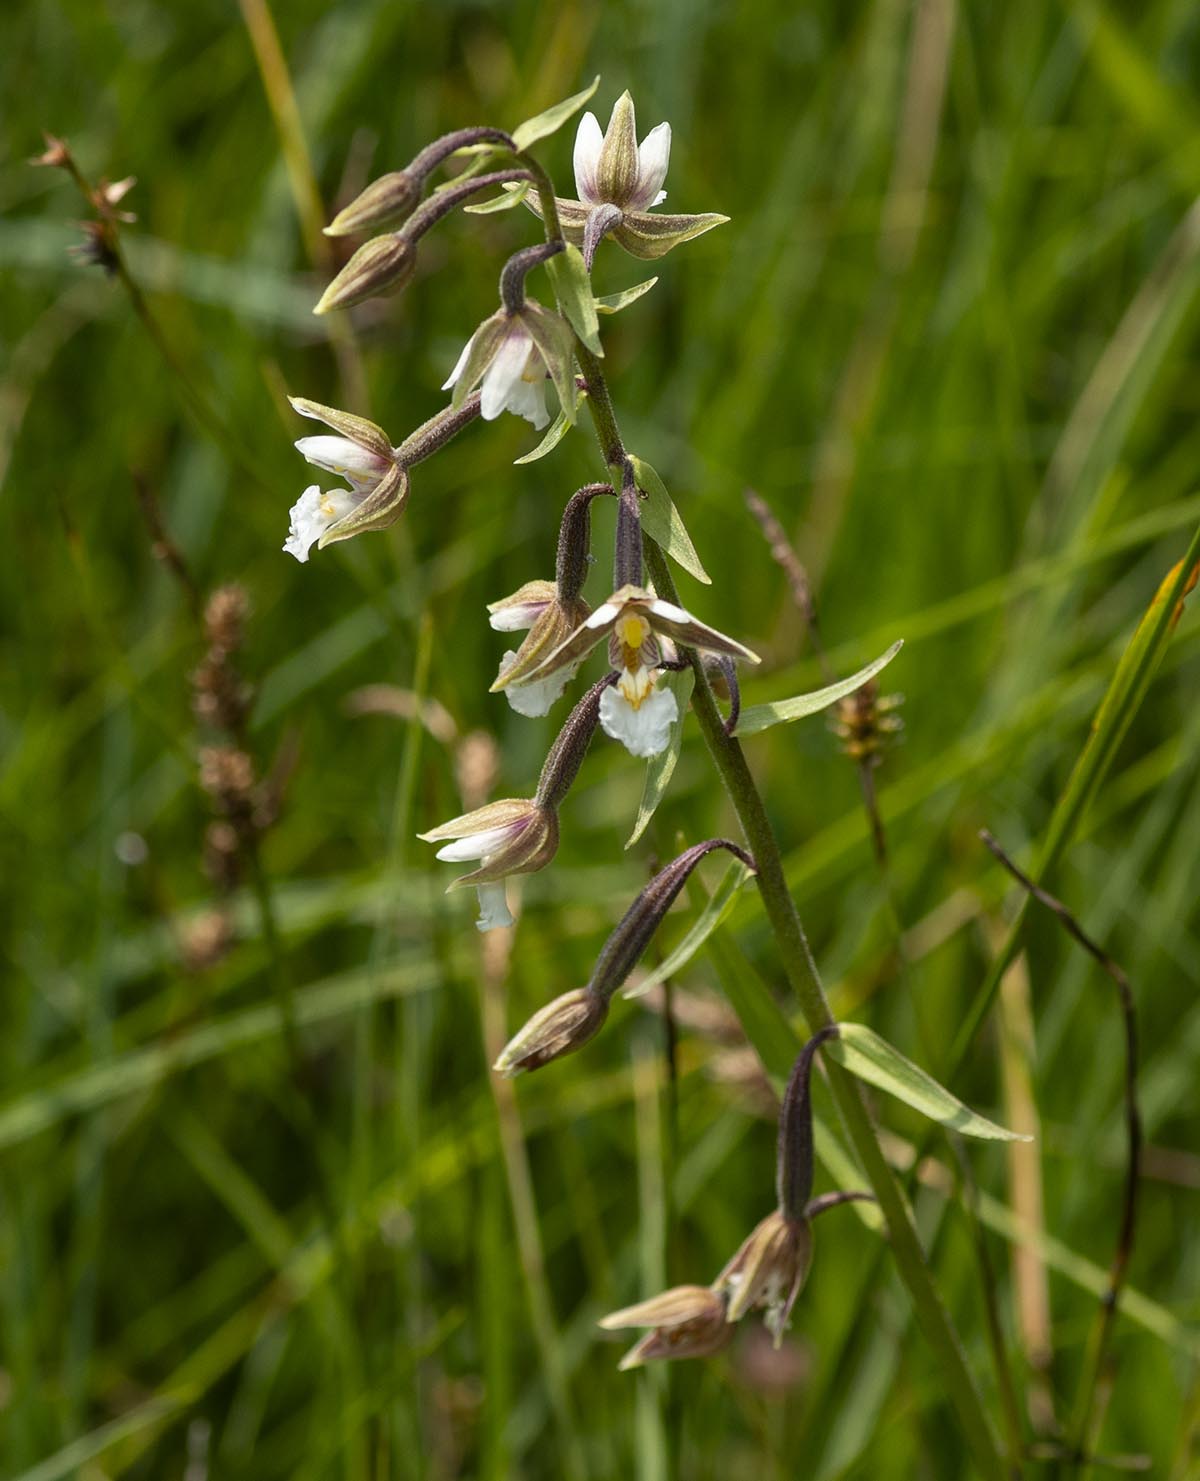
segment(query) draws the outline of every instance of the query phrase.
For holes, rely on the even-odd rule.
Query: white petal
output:
[[[344,437],[325,435],[300,438],[294,444],[308,462],[345,478],[358,488],[374,487],[389,467],[388,460]]]
[[[455,384],[462,372],[470,352],[475,337],[473,334],[465,345],[449,377],[442,387],[443,390],[449,389]]]
[[[613,602],[605,602],[591,613],[583,625],[590,629],[596,629],[604,626],[615,619],[619,614],[621,607]]]
[[[505,409],[530,421],[535,429],[539,430],[548,425],[550,418],[546,407],[545,388],[545,380],[544,376],[534,382],[524,378],[520,380],[510,393],[505,404]]]
[[[654,207],[657,206],[667,199],[667,192],[664,190],[660,190],[654,200],[649,203],[650,207]]]
[[[652,615],[657,615],[676,623],[688,623],[694,620],[690,613],[676,605],[656,597],[650,604],[650,611]]]
[[[477,887],[479,901],[480,915],[475,925],[481,933],[494,928],[511,926],[515,923],[508,908],[504,886],[502,882],[481,885]]]
[[[528,331],[518,323],[514,323],[505,336],[483,377],[482,383],[481,414],[484,420],[494,420],[508,406],[510,398],[521,384],[531,343]]]
[[[530,628],[549,603],[538,602],[513,604],[489,613],[489,625],[493,630],[502,632],[524,630]]]
[[[502,826],[472,834],[445,845],[436,854],[437,859],[449,862],[459,862],[467,860],[484,859],[508,842],[511,836],[511,828]]]
[[[616,687],[610,687],[601,694],[599,710],[600,723],[606,734],[622,743],[631,754],[638,757],[650,757],[665,750],[669,741],[670,726],[678,717],[678,706],[673,692],[668,689],[655,689],[635,710]]]
[[[308,487],[291,509],[289,535],[282,548],[302,563],[307,562],[310,550],[331,524],[354,506],[354,500],[346,490],[333,490],[325,494],[317,484]]]
[[[638,148],[638,180],[636,190],[629,202],[629,209],[641,210],[657,202],[668,168],[671,144],[671,129],[669,123],[663,122],[649,132]]]
[[[603,141],[603,134],[596,116],[590,112],[586,112],[580,122],[575,141],[573,163],[578,198],[586,204],[599,204],[596,189],[596,172]]]
[[[528,717],[540,717],[546,715],[555,702],[560,698],[567,684],[574,676],[580,666],[581,661],[556,672],[545,679],[512,685],[503,691],[512,709],[518,714]],[[499,672],[501,677],[515,659],[516,653],[509,650],[503,657]]]

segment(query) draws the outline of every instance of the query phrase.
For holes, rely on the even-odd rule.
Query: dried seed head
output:
[[[218,820],[209,824],[204,836],[204,864],[205,872],[218,890],[226,894],[236,887],[239,877],[239,840],[237,831],[228,821]]]
[[[338,237],[398,225],[409,216],[420,198],[421,180],[405,169],[383,175],[371,183],[324,228],[324,235]]]
[[[216,589],[211,595],[205,609],[204,618],[205,632],[210,645],[226,654],[236,651],[241,645],[244,634],[244,625],[250,610],[249,598],[245,588],[237,584],[230,584]]]
[[[416,247],[402,232],[375,237],[363,244],[329,284],[312,312],[317,315],[353,306],[373,297],[393,294],[401,289],[412,276],[416,265]]]
[[[898,694],[880,695],[878,680],[871,679],[835,706],[830,724],[833,731],[841,739],[843,752],[852,760],[871,766],[879,765],[884,751],[895,735],[903,729],[903,721],[895,712],[903,702],[903,696]]]
[[[734,1323],[752,1309],[766,1308],[766,1323],[778,1347],[795,1302],[806,1278],[812,1260],[812,1235],[810,1223],[804,1219],[791,1219],[776,1210],[760,1222],[714,1282],[714,1288],[728,1294],[727,1320]]]
[[[622,1359],[619,1368],[625,1371],[653,1359],[703,1357],[714,1354],[726,1346],[732,1337],[733,1329],[727,1320],[725,1299],[716,1289],[686,1285],[670,1289],[647,1301],[615,1312],[601,1319],[598,1325],[607,1331],[633,1327],[652,1328]]]
[[[226,660],[226,654],[218,650],[209,654],[191,675],[193,690],[193,711],[200,722],[209,727],[230,732],[237,732],[245,718],[249,705],[251,694],[250,688]]]
[[[250,809],[255,779],[253,761],[247,752],[232,746],[209,746],[201,749],[199,756],[199,779],[201,787],[211,796],[219,809],[231,818],[246,818]]]
[[[183,932],[182,943],[183,963],[187,971],[199,973],[216,965],[227,955],[234,942],[234,932],[232,920],[225,910],[215,910],[205,912],[189,924]]]
[[[507,1078],[535,1069],[584,1045],[599,1031],[605,1021],[608,1009],[606,1000],[587,987],[565,993],[538,1011],[508,1043],[493,1068]]]

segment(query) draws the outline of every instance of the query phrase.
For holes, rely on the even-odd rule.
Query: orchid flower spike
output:
[[[678,718],[678,705],[671,690],[657,688],[662,639],[707,652],[758,663],[758,656],[737,641],[700,622],[681,607],[662,600],[641,586],[627,585],[620,588],[524,678],[525,682],[545,680],[580,660],[600,642],[608,637],[610,662],[618,672],[617,682],[601,697],[600,722],[607,735],[622,742],[634,756],[650,757],[666,749],[671,724]],[[503,672],[491,688],[503,691],[511,681]]]
[[[651,214],[667,195],[662,188],[668,168],[671,145],[671,125],[661,122],[637,144],[635,106],[627,91],[615,103],[607,129],[602,135],[598,119],[589,111],[579,123],[574,150],[574,170],[578,199],[556,199],[559,217],[566,239],[582,247],[589,271],[600,240],[609,233],[629,255],[648,260],[659,258],[674,246],[698,236],[730,218],[717,214],[687,215]],[[530,192],[525,201],[539,216],[542,212],[536,192]]]
[[[437,859],[449,862],[479,860],[479,867],[451,882],[449,890],[473,884],[479,892],[480,916],[477,925],[480,932],[514,923],[508,909],[502,880],[510,875],[537,871],[550,863],[558,847],[558,818],[555,810],[534,800],[506,799],[486,805],[418,836],[424,841],[445,844],[438,850]]]
[[[283,549],[305,563],[314,544],[319,548],[365,531],[385,529],[401,516],[408,498],[409,482],[406,467],[380,427],[363,418],[298,397],[291,397],[291,405],[302,416],[322,422],[336,433],[301,438],[294,444],[309,463],[343,478],[350,487],[323,490],[318,483],[307,487],[290,512],[290,530]]]
[[[653,1359],[674,1359],[711,1356],[725,1347],[732,1338],[733,1328],[726,1319],[726,1303],[722,1294],[711,1288],[685,1285],[670,1289],[649,1300],[614,1312],[601,1319],[597,1325],[606,1330],[643,1327],[652,1329],[621,1360],[619,1370],[626,1371]]]

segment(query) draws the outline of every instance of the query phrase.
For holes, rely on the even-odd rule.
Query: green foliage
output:
[[[306,474],[285,392],[365,412],[397,442],[446,402],[439,389],[470,331],[495,308],[499,265],[541,230],[526,209],[439,224],[403,297],[317,321],[310,309],[354,243],[311,243],[294,148],[284,149],[236,6],[16,1],[5,12],[0,386],[3,1033],[0,1037],[0,1472],[17,1477],[183,1475],[190,1449],[220,1478],[597,1476],[961,1478],[968,1465],[935,1364],[894,1281],[868,1205],[828,1214],[782,1362],[767,1366],[750,1330],[718,1361],[623,1377],[595,1319],[668,1283],[709,1280],[770,1206],[774,1157],[770,1102],[802,1039],[752,887],[675,972],[674,1072],[657,996],[623,1003],[585,1051],[508,1087],[486,1069],[507,1036],[541,1004],[577,985],[654,862],[732,825],[692,720],[661,798],[626,754],[599,735],[565,808],[554,866],[524,881],[511,963],[481,953],[467,902],[414,835],[462,810],[458,776],[482,728],[501,743],[492,797],[528,795],[563,706],[533,722],[487,693],[503,649],[484,604],[552,569],[555,522],[569,493],[600,473],[586,416],[519,468],[535,439],[512,417],[472,428],[414,474],[401,523],[295,562],[279,551]],[[641,265],[603,242],[593,278],[607,370],[626,437],[666,481],[662,541],[686,554],[683,601],[764,656],[742,679],[746,711],[824,683],[789,590],[741,496],[752,485],[775,510],[809,570],[833,673],[848,675],[903,636],[904,737],[871,773],[890,850],[886,882],[875,865],[857,771],[820,718],[771,729],[748,744],[836,1013],[869,1025],[969,1104],[1037,1140],[968,1150],[1017,1394],[1046,1380],[1066,1419],[1120,1215],[1122,1037],[1111,985],[1043,912],[1027,912],[1024,955],[959,1069],[952,1053],[1017,902],[975,833],[985,822],[1019,859],[1037,861],[1118,663],[1196,526],[1195,309],[1200,280],[1195,23],[1183,5],[697,4],[326,5],[300,0],[275,12],[325,216],[442,131],[484,121],[508,127],[602,73],[598,114],[628,85],[646,126],[671,120],[670,209],[728,214],[730,224],[670,253],[644,299]],[[1149,1454],[1155,1476],[1195,1466],[1199,930],[1196,599],[1166,641],[1161,603],[1140,635],[1067,846],[1046,881],[1130,975],[1139,1003],[1147,1175],[1101,1450]],[[230,898],[233,946],[203,971],[195,964],[218,897],[201,863],[209,803],[198,787],[190,681],[206,645],[138,510],[137,486],[151,492],[200,592],[238,580],[254,602],[238,663],[257,688],[247,744],[284,781],[280,816],[261,847],[274,944],[249,875]],[[926,1244],[991,1413],[1000,1414],[968,1209],[940,1130],[933,1173],[914,1195]],[[68,138],[89,178],[138,176],[121,239],[171,363],[115,281],[66,257],[85,209],[61,173],[25,167],[47,128]],[[646,960],[648,970],[721,916],[723,864],[707,863]],[[824,1085],[817,1082],[819,1191],[862,1185]],[[1046,1284],[1054,1362],[1047,1381],[1029,1362],[1037,1303],[1012,1272],[1020,1249]],[[900,1160],[926,1137],[923,1117],[883,1095],[875,1107]],[[592,603],[607,595],[613,500],[597,500]],[[568,196],[573,120],[535,147]],[[717,995],[737,1008],[767,1073],[739,1053]]]

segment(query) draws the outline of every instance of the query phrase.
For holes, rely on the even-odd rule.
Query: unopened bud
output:
[[[811,1264],[813,1243],[811,1227],[807,1219],[793,1219],[776,1210],[762,1220],[718,1276],[713,1288],[728,1294],[727,1321],[735,1323],[752,1309],[765,1308],[767,1325],[778,1348],[795,1302],[802,1288]]]
[[[324,235],[335,237],[351,235],[366,231],[399,225],[410,215],[420,198],[421,188],[420,180],[405,169],[385,174],[371,183],[324,228]]]
[[[724,1348],[732,1338],[733,1328],[727,1321],[725,1299],[716,1289],[686,1285],[670,1289],[649,1300],[615,1312],[601,1319],[598,1326],[606,1330],[643,1327],[652,1328],[624,1357],[618,1366],[622,1372],[654,1359],[675,1359],[710,1356]]]
[[[599,199],[618,207],[626,206],[636,191],[639,175],[639,167],[635,109],[630,93],[625,91],[614,106],[599,154],[596,177]]]
[[[608,1008],[606,1000],[587,987],[565,993],[538,1011],[510,1041],[494,1064],[495,1070],[507,1078],[541,1067],[552,1060],[580,1048],[598,1032],[606,1019]]]
[[[405,285],[414,272],[416,263],[416,248],[408,238],[399,232],[373,238],[361,246],[328,286],[312,313],[317,315],[358,304],[372,297],[395,293]]]

